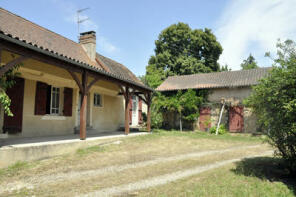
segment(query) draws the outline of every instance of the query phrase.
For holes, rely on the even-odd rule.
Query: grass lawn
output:
[[[269,157],[251,157],[273,149],[263,142],[265,137],[240,134],[234,135],[229,134],[217,136],[202,132],[186,132],[155,130],[153,134],[119,139],[109,139],[109,143],[104,141],[105,146],[99,145],[77,150],[72,154],[31,162],[19,162],[5,169],[0,169],[0,196],[74,196],[116,187],[121,188],[128,184],[138,183],[142,181],[168,175],[190,169],[202,167],[228,160],[246,157],[250,158],[234,163],[228,164],[218,168],[212,169],[164,184],[126,192],[122,190],[116,196],[129,196],[133,195],[144,196],[295,196],[294,180],[287,177],[286,173],[280,169],[280,160]]]
[[[168,196],[202,196],[209,197],[213,196],[226,197],[230,197],[234,196],[241,197],[284,197],[295,196],[296,190],[295,179],[285,177],[285,173],[278,166],[278,160],[270,157],[260,157],[256,158],[248,159],[213,170],[168,184],[140,191],[138,196],[157,196],[161,197]]]

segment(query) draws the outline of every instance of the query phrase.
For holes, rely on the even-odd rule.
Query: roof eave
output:
[[[102,70],[97,69],[90,65],[82,62],[77,61],[79,60],[70,59],[62,55],[60,55],[45,49],[43,49],[20,40],[16,38],[14,38],[8,35],[6,35],[2,32],[0,30],[0,39],[1,39],[29,49],[43,54],[49,56],[66,62],[85,69],[99,73],[108,77],[114,78],[123,82],[131,84],[140,88],[142,88],[152,92],[154,92],[154,89],[151,88],[140,84],[135,83],[131,81],[117,76],[110,73],[105,72]]]
[[[176,91],[181,90],[196,89],[194,90],[205,89],[213,89],[228,88],[233,88],[248,87],[253,86],[259,84],[257,83],[255,84],[242,85],[234,86],[222,86],[212,87],[208,87],[192,88],[186,88],[170,89],[157,89],[154,91],[163,92]]]

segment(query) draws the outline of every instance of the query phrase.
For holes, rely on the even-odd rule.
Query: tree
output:
[[[249,98],[245,101],[247,105],[251,106],[263,128],[267,133],[269,143],[277,149],[276,153],[284,159],[290,172],[295,175],[296,173],[296,45],[292,40],[288,40],[283,43],[277,43],[278,50],[276,59],[274,59],[274,65],[269,75],[260,81],[259,85],[253,87],[253,92]]]
[[[156,88],[158,86],[169,76],[211,72],[220,70],[219,69],[218,59],[222,52],[222,47],[210,29],[203,29],[205,30],[196,29],[192,30],[187,24],[181,23],[174,24],[163,30],[155,42],[156,47],[155,50],[155,54],[149,60],[148,65],[146,68],[146,79],[150,87]]]
[[[194,122],[199,117],[199,113],[198,109],[201,104],[204,100],[204,95],[207,91],[199,91],[198,94],[194,90],[190,89],[189,90],[183,91],[178,91],[177,93],[173,92],[169,92],[161,94],[162,93],[158,93],[157,92],[158,96],[154,97],[154,105],[159,107],[158,111],[162,113],[175,113],[179,114],[180,118],[180,129],[182,132],[182,120],[184,120],[190,123]]]
[[[144,85],[148,85],[146,78],[146,76],[144,75],[139,75],[138,78]]]
[[[230,69],[229,67],[226,63],[223,67],[222,65],[219,71],[221,72],[226,71],[231,71],[231,67]]]
[[[256,62],[254,57],[253,57],[251,53],[248,58],[245,60],[243,60],[243,63],[241,65],[242,70],[246,70],[258,68],[257,62]]]
[[[199,30],[201,29],[191,29],[187,24],[181,23],[174,24],[163,30],[155,42],[156,47],[155,50],[155,55],[151,56],[151,57],[146,68],[146,75],[145,79],[149,86],[155,88],[159,86],[168,76],[183,75],[212,72],[219,71],[218,59],[222,52],[222,48],[220,44],[216,39],[216,38],[209,29]],[[184,120],[190,122],[194,121],[199,116],[198,112],[198,108],[205,96],[204,91],[199,94],[192,90],[184,91],[155,94],[153,102],[154,102],[152,110],[155,110],[154,115],[165,112],[177,113],[181,116],[180,123]],[[158,123],[161,121],[151,121],[153,127],[153,122]],[[160,120],[160,118],[155,119]]]
[[[10,99],[6,93],[6,90],[9,88],[13,87],[13,86],[15,83],[14,78],[20,74],[17,71],[18,67],[22,64],[20,64],[15,67],[16,68],[11,69],[4,74],[0,79],[0,104],[3,108],[4,109],[4,113],[8,115],[9,116],[13,116],[13,115],[10,109],[11,100]]]

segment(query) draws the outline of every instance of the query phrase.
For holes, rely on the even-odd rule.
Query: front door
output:
[[[8,88],[6,92],[10,99],[11,99],[11,103],[10,107],[11,111],[13,114],[13,116],[7,116],[5,113],[4,118],[3,132],[16,133],[21,132],[22,130],[23,110],[24,90],[24,79],[22,78],[15,78],[15,84],[12,88]]]
[[[243,130],[244,124],[243,111],[243,107],[241,106],[236,106],[234,107],[230,107],[229,116],[229,131],[234,132],[242,132]]]
[[[201,131],[207,131],[211,126],[211,108],[209,107],[204,107],[200,108],[199,125]]]
[[[137,96],[133,96],[132,99],[132,124],[133,126],[137,126],[138,124],[138,98]]]

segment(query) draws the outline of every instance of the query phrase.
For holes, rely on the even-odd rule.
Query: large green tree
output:
[[[163,30],[155,42],[156,47],[155,50],[155,55],[151,56],[151,57],[146,68],[146,79],[149,85],[154,88],[158,86],[169,76],[211,72],[220,70],[219,69],[218,59],[222,52],[222,48],[219,42],[217,41],[215,36],[210,29],[191,29],[187,24],[181,23],[174,24]]]
[[[246,60],[243,60],[242,64],[241,62],[241,66],[242,70],[246,70],[258,68],[258,67],[257,63],[255,59],[252,55],[251,53]]]
[[[291,173],[296,174],[296,45],[292,40],[288,40],[283,43],[278,43],[278,57],[274,59],[274,65],[269,75],[265,78],[261,80],[259,84],[253,88],[253,92],[246,102],[246,104],[250,105],[257,116],[261,124],[266,131],[270,143],[277,148],[277,153],[284,158]]]
[[[187,24],[181,23],[174,24],[163,30],[155,42],[155,54],[149,60],[146,72],[145,80],[149,86],[156,88],[169,76],[194,74],[199,73],[215,72],[220,70],[218,62],[217,62],[222,52],[222,47],[212,32],[208,29],[191,29]],[[188,122],[192,122],[198,118],[198,108],[203,101],[206,94],[205,91],[198,92],[191,90],[185,91],[162,93],[157,93],[154,97],[152,107],[153,116],[152,117],[152,126],[161,126],[162,120],[160,113],[164,113],[166,112],[179,114],[182,118],[180,119]],[[183,123],[180,120],[180,125]]]

